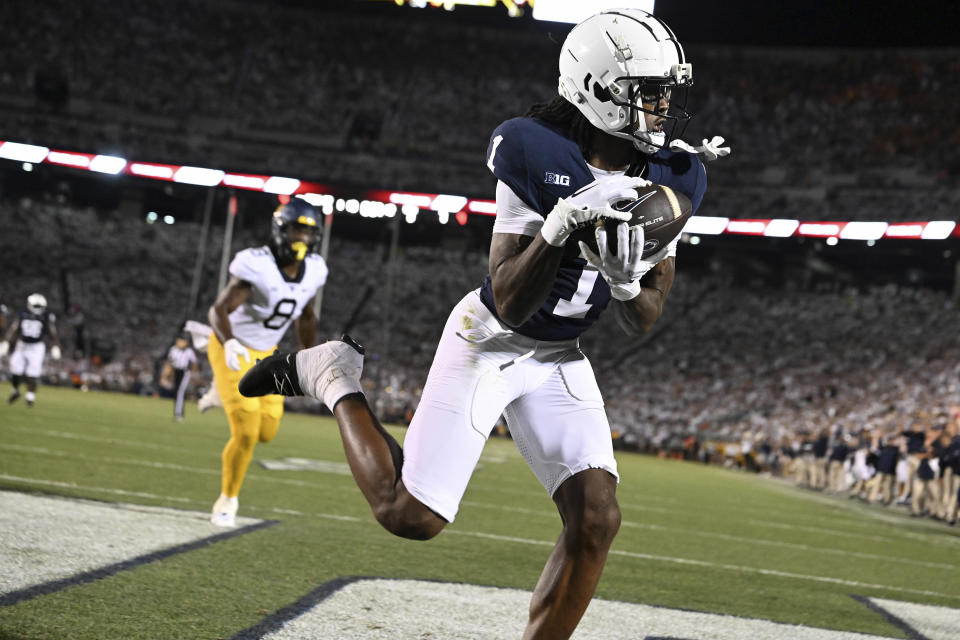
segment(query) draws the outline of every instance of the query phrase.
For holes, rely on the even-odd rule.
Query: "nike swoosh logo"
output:
[[[648,199],[658,193],[658,190],[654,190],[642,196],[635,200],[630,202],[625,208],[617,209],[624,212],[631,213],[637,207],[642,204]]]

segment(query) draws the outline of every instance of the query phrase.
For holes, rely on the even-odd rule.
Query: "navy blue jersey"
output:
[[[487,153],[487,164],[498,180],[502,181],[531,208],[545,217],[561,198],[565,198],[595,180],[576,142],[564,133],[537,119],[522,117],[505,121],[492,134]],[[577,337],[595,322],[610,300],[609,287],[596,270],[585,270],[586,262],[581,256],[576,242],[568,242],[558,269],[557,279],[544,304],[522,325],[514,328],[518,333],[540,340],[565,340]],[[664,185],[684,194],[692,201],[694,213],[700,205],[706,188],[706,174],[699,156],[662,150],[649,158],[644,177],[655,183]],[[490,311],[496,313],[489,274],[481,288],[481,298]]]
[[[33,343],[40,342],[47,332],[50,314],[46,312],[40,314],[36,314],[26,310],[21,310],[18,314],[18,323],[17,336],[18,340],[27,343]]]

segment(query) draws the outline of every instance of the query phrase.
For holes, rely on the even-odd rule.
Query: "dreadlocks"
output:
[[[577,144],[584,158],[590,158],[590,150],[595,136],[599,130],[589,123],[587,119],[573,104],[563,97],[558,95],[549,101],[531,105],[523,116],[537,119],[565,131]],[[627,175],[638,176],[646,164],[646,156],[637,150],[627,170]]]

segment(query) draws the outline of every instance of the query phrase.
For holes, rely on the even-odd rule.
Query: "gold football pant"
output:
[[[230,437],[222,453],[222,493],[230,498],[238,495],[248,466],[252,458],[254,448],[257,442],[267,443],[275,437],[283,411],[283,396],[271,395],[255,398],[246,398],[239,393],[238,384],[243,375],[255,364],[256,360],[268,357],[275,350],[260,351],[249,348],[250,360],[240,359],[240,371],[235,371],[226,366],[224,347],[214,333],[210,338],[207,350],[208,358],[212,368],[216,385],[230,426]]]

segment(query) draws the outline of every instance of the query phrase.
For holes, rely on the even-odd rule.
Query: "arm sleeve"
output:
[[[493,233],[507,233],[531,236],[535,235],[543,224],[544,218],[523,201],[504,181],[498,181],[496,191],[497,213],[493,228]]]

